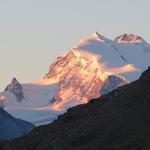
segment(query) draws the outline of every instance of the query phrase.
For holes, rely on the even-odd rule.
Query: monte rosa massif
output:
[[[32,83],[26,83],[22,84],[14,77],[11,82],[0,94],[0,96],[4,98],[2,102],[0,101],[5,110],[15,117],[23,119],[31,122],[36,125],[46,124],[54,120],[57,116],[65,111],[69,108],[76,105],[86,103],[93,98],[97,98],[105,94],[138,78],[142,71],[146,69],[149,65],[150,61],[150,46],[142,37],[132,34],[124,34],[115,38],[113,41],[103,36],[96,32],[89,37],[82,40],[75,46],[70,49],[63,55],[57,58],[57,59],[54,63],[50,65],[48,72],[39,80]]]

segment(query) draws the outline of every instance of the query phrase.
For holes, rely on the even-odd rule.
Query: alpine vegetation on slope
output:
[[[28,132],[35,127],[34,125],[28,122],[18,119],[14,118],[4,110],[1,107],[0,110],[0,141],[11,139],[15,138],[24,134]]]
[[[53,150],[100,150],[100,149],[105,150],[111,149],[120,150],[135,150],[139,149],[146,150],[150,149],[150,100],[150,68],[144,72],[138,80],[131,83],[127,85],[121,87],[97,99],[89,101],[89,103],[82,105],[77,106],[68,110],[68,112],[60,116],[51,124],[39,127],[31,131],[29,134],[17,139],[13,140],[1,145],[1,150],[15,150],[19,147],[21,149],[28,150],[32,149],[37,150],[44,150],[48,149]]]

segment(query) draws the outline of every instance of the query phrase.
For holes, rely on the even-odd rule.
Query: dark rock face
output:
[[[106,80],[103,85],[100,92],[102,96],[103,95],[106,94],[111,91],[121,86],[128,84],[128,81],[124,78],[120,76],[112,75],[110,75]]]
[[[119,41],[129,42],[142,41],[140,42],[144,41],[143,38],[137,35],[131,34],[125,34],[121,35],[115,38],[116,43],[119,39]]]
[[[18,119],[14,118],[9,114],[1,108],[0,109],[0,141],[12,139],[22,135],[28,132],[35,127],[34,125],[28,122]]]
[[[16,78],[13,78],[10,84],[6,87],[4,91],[8,91],[12,93],[16,96],[17,100],[20,101],[23,99],[24,99],[24,97],[23,90],[21,85],[17,80]]]
[[[28,134],[18,139],[10,141],[6,143],[0,145],[2,150],[17,150],[18,148],[24,150],[146,150],[150,149],[150,69],[149,69],[143,73],[139,80],[136,81],[112,91],[108,94],[105,95],[100,98],[93,100],[91,100],[88,104],[82,105],[69,109],[67,113],[58,117],[58,119],[51,124],[39,127],[35,129]]]

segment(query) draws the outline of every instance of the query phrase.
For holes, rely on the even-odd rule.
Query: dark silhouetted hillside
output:
[[[58,117],[58,119],[51,124],[39,127],[35,129],[29,134],[1,145],[1,149],[6,150],[146,150],[150,149],[150,68],[142,74],[140,79],[125,86],[119,88],[95,100],[91,100],[88,104],[82,105],[69,109],[67,113]]]
[[[1,108],[0,109],[0,141],[2,141],[15,138],[20,136],[28,132],[35,127],[33,124],[23,120],[19,119],[17,119],[11,116],[11,115]]]

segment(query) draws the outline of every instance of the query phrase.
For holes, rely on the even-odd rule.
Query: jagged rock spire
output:
[[[17,81],[18,80],[14,77],[11,82],[5,89],[4,91],[8,91],[12,93],[16,96],[17,100],[20,101],[23,99],[24,99],[24,97],[23,90],[21,84]]]

